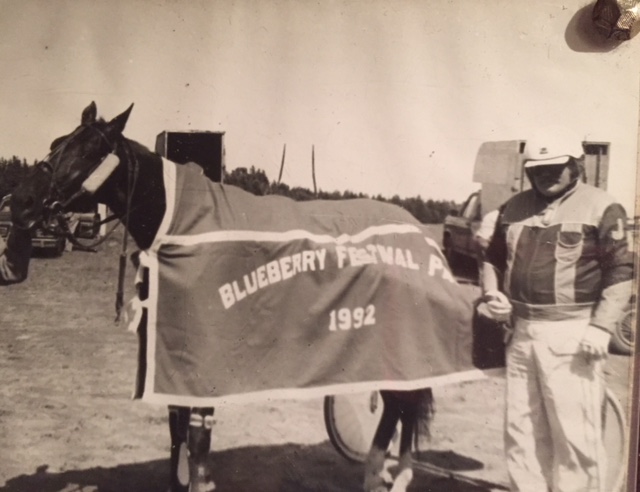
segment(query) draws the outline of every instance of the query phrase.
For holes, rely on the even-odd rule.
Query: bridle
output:
[[[125,163],[127,170],[127,187],[125,211],[122,217],[114,214],[99,222],[97,226],[118,219],[125,225],[119,262],[118,290],[116,296],[116,322],[119,321],[122,308],[124,304],[124,282],[126,270],[130,215],[132,208],[132,201],[139,173],[139,162],[126,139],[122,137],[112,142],[105,133],[93,124],[83,124],[66,137],[40,164],[51,176],[48,196],[43,201],[45,223],[43,227],[47,228],[47,224],[55,220],[61,231],[71,243],[83,249],[95,250],[94,248],[105,241],[115,230],[119,223],[115,224],[103,237],[89,245],[80,243],[69,228],[69,224],[65,214],[70,206],[76,199],[96,191],[112,173],[119,164],[119,158],[116,153],[119,143],[125,155]],[[92,168],[79,188],[73,192],[65,198],[55,178],[56,172],[59,168],[62,157],[69,144],[87,129],[96,132],[107,145],[109,151]],[[100,172],[106,162],[109,167],[88,186],[89,181]],[[60,234],[57,230],[48,230],[53,233]],[[106,161],[111,158],[111,162]]]
[[[40,226],[52,235],[63,236],[75,246],[84,250],[95,251],[95,247],[104,242],[115,229],[115,226],[102,238],[89,244],[84,244],[78,241],[70,227],[66,214],[71,203],[82,195],[82,187],[70,196],[65,198],[55,179],[55,173],[70,142],[81,134],[84,129],[91,128],[100,134],[111,150],[114,146],[102,131],[84,124],[68,136],[42,160],[38,162],[36,166],[49,175],[49,190],[47,195],[43,200],[43,216]],[[97,227],[116,218],[115,216],[99,222],[96,226]],[[90,176],[100,164],[96,164],[88,174]]]

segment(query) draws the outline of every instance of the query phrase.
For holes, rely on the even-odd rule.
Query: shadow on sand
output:
[[[350,463],[340,457],[329,443],[325,442],[317,445],[305,446],[291,444],[274,446],[256,446],[233,449],[211,453],[217,492],[252,492],[258,490],[262,492],[304,492],[308,491],[337,492],[360,491],[363,465]],[[47,465],[41,465],[32,475],[22,475],[9,479],[4,487],[0,487],[0,492],[166,492],[168,480],[168,460],[156,460],[104,468],[99,467],[53,473],[47,472]],[[429,472],[418,466],[409,491],[452,492],[489,492],[494,489],[487,482],[462,480]],[[449,464],[460,470],[472,462],[474,470],[483,466],[474,460],[457,455],[449,455]],[[423,457],[423,462],[431,458],[438,462],[440,457],[435,455]]]

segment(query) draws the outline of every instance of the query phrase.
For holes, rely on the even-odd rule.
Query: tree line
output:
[[[25,159],[21,159],[15,155],[10,158],[4,158],[0,157],[0,198],[10,193],[20,180],[25,177],[30,166]]]
[[[256,195],[279,195],[286,196],[298,201],[317,199],[334,200],[340,200],[358,198],[372,198],[379,201],[395,204],[407,210],[418,220],[423,223],[442,223],[451,209],[459,207],[457,203],[447,200],[423,200],[420,196],[407,198],[400,198],[397,194],[390,198],[386,198],[380,195],[370,197],[365,194],[348,190],[344,191],[335,191],[327,192],[320,189],[316,195],[312,190],[301,187],[291,187],[284,183],[278,183],[268,179],[265,172],[253,166],[249,169],[242,167],[224,173],[224,183],[234,185]],[[26,160],[15,156],[7,159],[0,157],[0,198],[10,193],[20,180],[24,178],[30,167]]]
[[[298,201],[318,199],[333,200],[340,200],[358,198],[371,198],[375,200],[393,204],[401,207],[408,211],[418,220],[423,223],[442,223],[452,209],[459,209],[460,204],[450,200],[437,200],[427,199],[426,201],[419,196],[407,198],[400,198],[397,194],[388,199],[379,194],[375,196],[369,196],[360,192],[355,192],[348,190],[327,192],[320,189],[316,194],[310,189],[299,187],[290,187],[286,184],[268,180],[265,172],[253,166],[249,169],[242,167],[237,168],[228,173],[225,172],[224,183],[237,186],[256,195],[278,195],[287,196]]]

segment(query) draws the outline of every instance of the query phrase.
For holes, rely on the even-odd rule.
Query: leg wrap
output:
[[[213,409],[209,409],[197,410],[201,413],[194,413],[197,411],[194,409],[190,415],[189,426],[198,428],[201,427],[208,430],[212,429],[215,423],[213,416]],[[207,411],[211,410],[210,415]]]
[[[171,441],[170,470],[170,488],[171,492],[188,492],[189,488],[189,471],[187,442],[189,417],[190,409],[185,407],[169,406],[169,422]]]
[[[190,414],[188,436],[189,466],[192,490],[196,492],[205,492],[215,489],[214,481],[211,479],[207,460],[211,444],[211,429],[214,423],[213,414],[215,409],[211,408],[193,408]]]

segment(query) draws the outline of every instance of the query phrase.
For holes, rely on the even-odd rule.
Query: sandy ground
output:
[[[113,321],[119,241],[111,239],[97,253],[69,252],[58,258],[34,258],[27,282],[1,290],[0,322],[0,491],[21,492],[121,491],[146,492],[166,490],[169,444],[166,409],[130,400],[137,347],[135,337]],[[359,491],[363,465],[347,462],[331,446],[324,426],[322,398],[308,401],[279,401],[217,408],[211,459],[218,491]],[[471,483],[419,471],[410,490],[440,492],[489,492],[506,482],[501,433],[504,380],[496,378],[436,389],[437,414],[433,429],[433,447],[424,457],[427,462],[442,465],[490,483]],[[607,370],[610,386],[626,406],[630,358],[612,357]],[[127,298],[132,294],[131,281],[127,283]]]

